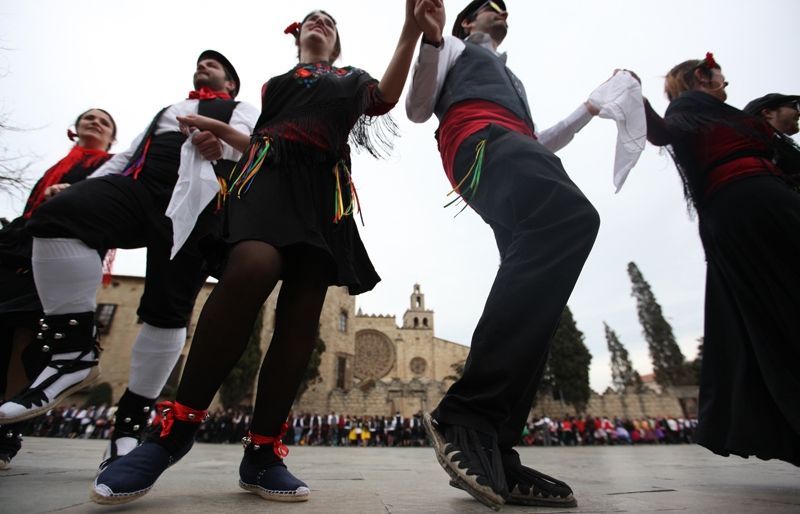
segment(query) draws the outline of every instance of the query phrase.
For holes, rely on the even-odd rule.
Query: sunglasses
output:
[[[495,2],[491,0],[489,0],[483,4],[475,11],[476,13],[481,11],[488,7],[489,9],[493,10],[499,14],[506,12],[500,5]]]

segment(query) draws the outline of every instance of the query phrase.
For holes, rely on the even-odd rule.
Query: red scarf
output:
[[[214,91],[207,87],[203,86],[198,90],[190,91],[189,95],[187,99],[191,99],[208,100],[217,98],[225,100],[230,100],[233,98],[227,92],[223,91]]]
[[[31,216],[33,211],[44,201],[44,195],[45,191],[49,186],[61,183],[63,177],[69,172],[79,166],[86,168],[99,165],[110,154],[104,150],[91,149],[75,145],[66,156],[46,171],[33,190],[26,206],[24,216],[27,220]]]

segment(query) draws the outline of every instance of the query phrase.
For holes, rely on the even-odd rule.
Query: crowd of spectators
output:
[[[552,446],[670,444],[692,443],[697,420],[668,417],[629,419],[586,416],[581,417],[573,416],[532,418],[521,433],[521,444],[527,446]],[[398,413],[392,416],[363,416],[339,415],[333,412],[327,415],[298,413],[292,413],[287,421],[288,428],[283,441],[288,445],[319,446],[424,446],[428,444],[419,414],[407,418]],[[73,406],[53,408],[46,414],[28,422],[22,434],[44,437],[107,439],[110,435],[115,407],[101,406],[77,407]],[[252,412],[247,408],[214,410],[199,429],[196,438],[199,442],[237,444],[246,435]]]
[[[553,419],[547,417],[535,418],[523,429],[522,444],[526,445],[547,446],[612,445],[653,444],[693,444],[697,420],[659,416],[635,419],[586,416],[584,417],[567,416]]]

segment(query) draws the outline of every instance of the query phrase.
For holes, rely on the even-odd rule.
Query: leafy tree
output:
[[[686,385],[692,382],[687,369],[685,358],[677,343],[671,326],[665,318],[648,282],[647,283],[635,263],[629,262],[627,269],[632,285],[632,296],[636,299],[638,316],[649,350],[652,361],[656,382],[663,387]]]
[[[700,383],[704,339],[703,337],[697,338],[698,344],[697,357],[692,361],[688,365],[690,375],[697,385]]]
[[[315,346],[297,392],[296,400],[300,399],[307,389],[321,380],[319,368],[322,360],[322,355],[326,350],[326,345],[325,343],[318,334],[316,339]]]
[[[591,394],[589,383],[589,367],[592,357],[584,342],[584,335],[577,327],[569,306],[565,307],[559,326],[554,336],[543,379],[544,390],[552,393],[554,397],[574,406],[579,412],[584,410]]]
[[[257,317],[249,341],[241,358],[220,387],[220,400],[225,408],[235,408],[242,404],[251,391],[262,360],[261,341],[261,335],[263,324],[264,309],[262,308]]]
[[[455,363],[451,364],[451,369],[453,370],[453,374],[447,376],[443,378],[446,380],[451,380],[455,381],[460,379],[463,375],[465,366],[466,364],[466,360],[462,360]]]
[[[33,161],[29,158],[18,154],[12,153],[6,145],[4,135],[8,132],[20,131],[21,129],[12,125],[6,112],[0,112],[0,193],[21,193],[27,189],[29,182],[25,177],[26,172],[30,167]],[[8,51],[7,47],[0,47],[0,51]],[[5,70],[2,70],[1,78],[5,76]]]
[[[616,333],[604,322],[605,335],[611,359],[612,382],[617,392],[640,392],[642,389],[642,382],[639,373],[634,369],[628,353],[624,346],[620,341]]]

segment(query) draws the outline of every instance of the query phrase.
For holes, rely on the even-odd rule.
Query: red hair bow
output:
[[[712,52],[707,52],[704,60],[706,65],[709,69],[719,69],[721,68],[715,60]]]
[[[295,38],[299,37],[300,30],[301,24],[297,22],[293,22],[292,24],[287,27],[284,31],[284,34],[290,34],[294,36]]]

